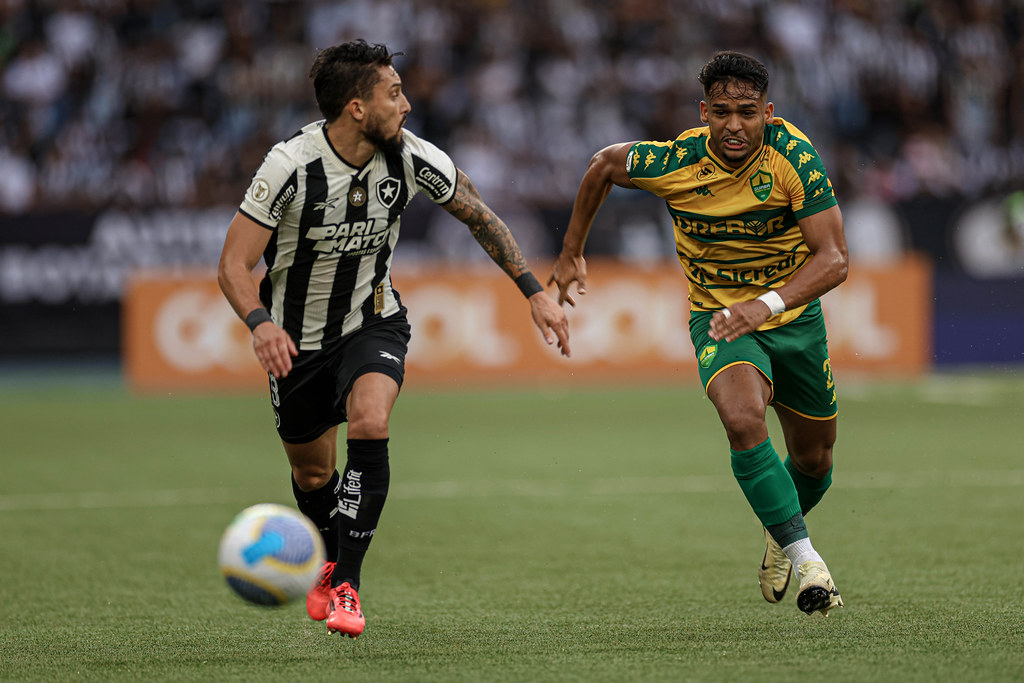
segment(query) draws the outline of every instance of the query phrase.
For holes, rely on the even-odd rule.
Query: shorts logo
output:
[[[708,345],[703,348],[699,356],[699,364],[702,368],[706,368],[710,367],[717,353],[717,345]]]
[[[396,179],[391,177],[387,177],[380,180],[376,185],[376,192],[378,201],[386,208],[390,209],[395,203],[398,197],[398,191],[401,183]]]
[[[269,378],[271,399],[272,404],[275,408],[280,406],[280,399],[279,386],[276,378],[272,374],[268,373]]]
[[[380,357],[386,359],[393,361],[397,364],[401,365],[402,361],[400,358],[386,351],[381,350],[379,353]]]

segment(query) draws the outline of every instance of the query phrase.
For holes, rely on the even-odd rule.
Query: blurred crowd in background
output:
[[[668,140],[698,123],[699,68],[718,49],[736,49],[756,55],[769,66],[775,112],[808,133],[824,159],[842,202],[862,198],[888,204],[923,197],[978,197],[1024,187],[1024,3],[1019,0],[485,0],[362,0],[289,2],[226,0],[0,0],[0,214],[135,208],[236,206],[268,147],[318,116],[307,72],[317,49],[359,37],[405,53],[395,61],[413,108],[407,127],[447,150],[497,210],[513,214],[528,243],[547,212],[566,216],[589,156],[608,143],[637,139]],[[458,249],[458,242],[434,236],[434,251]],[[618,240],[623,249],[644,240],[642,230]],[[431,240],[425,229],[413,227],[413,239]]]

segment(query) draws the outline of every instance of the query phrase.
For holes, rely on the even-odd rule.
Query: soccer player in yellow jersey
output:
[[[806,136],[789,122],[774,116],[774,105],[767,100],[768,72],[758,60],[737,52],[719,52],[702,68],[699,78],[706,98],[699,104],[703,127],[687,130],[670,142],[632,142],[610,145],[594,155],[582,179],[563,244],[550,280],[559,286],[559,301],[576,305],[568,289],[575,282],[578,295],[586,294],[585,241],[593,220],[613,185],[642,189],[666,200],[673,221],[677,254],[689,282],[690,328],[702,383],[727,433],[734,476],[765,530],[767,547],[758,574],[764,598],[773,604],[783,599],[795,566],[799,582],[797,606],[807,614],[828,611],[843,604],[828,569],[811,543],[803,516],[820,500],[831,483],[832,453],[836,435],[837,406],[819,297],[846,280],[848,263],[842,216],[822,162]],[[766,418],[767,406],[774,406],[789,454],[783,461],[769,439]]]

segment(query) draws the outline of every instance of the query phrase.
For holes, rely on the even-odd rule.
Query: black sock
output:
[[[341,481],[336,518],[338,522],[338,544],[337,565],[332,578],[332,584],[336,586],[347,581],[358,591],[362,563],[376,529],[388,492],[390,477],[388,450],[388,439],[371,440],[347,439],[348,459]]]
[[[326,558],[333,561],[338,551],[338,528],[337,515],[331,515],[338,507],[338,494],[340,486],[340,476],[336,469],[330,480],[321,488],[306,492],[302,491],[296,483],[293,475],[292,480],[293,494],[296,500],[298,509],[317,526],[325,543]]]

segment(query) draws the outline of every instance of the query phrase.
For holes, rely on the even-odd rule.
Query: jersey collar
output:
[[[322,125],[321,128],[322,141],[326,149],[330,151],[333,157],[346,166],[357,171],[358,171],[365,167],[372,161],[373,157],[372,157],[361,167],[356,166],[344,159],[333,146],[328,136],[326,125]]]

